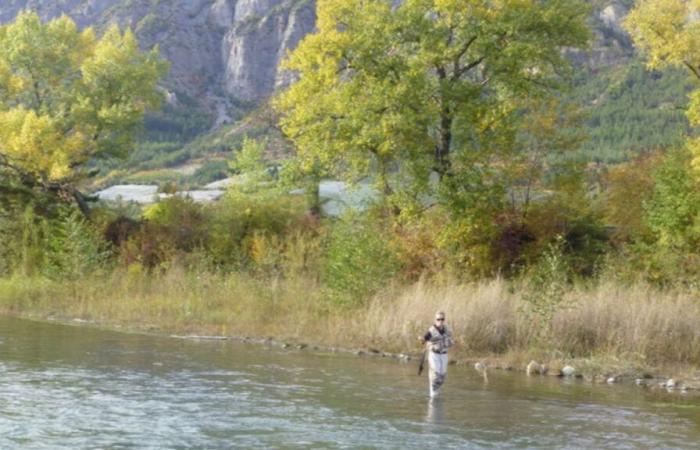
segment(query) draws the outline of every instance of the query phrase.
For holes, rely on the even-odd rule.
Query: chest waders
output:
[[[451,332],[444,326],[442,334],[435,326],[431,326],[429,331],[430,335],[430,339],[427,343],[428,349],[429,377],[430,398],[438,397],[441,387],[446,379],[448,360],[447,349],[453,344]]]

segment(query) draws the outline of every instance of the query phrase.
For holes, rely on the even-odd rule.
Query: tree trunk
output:
[[[435,155],[435,169],[438,174],[442,178],[449,173],[451,166],[450,157],[450,153],[452,138],[452,125],[453,121],[451,113],[448,107],[443,107],[440,119],[440,133],[439,140],[436,146]]]
[[[72,196],[76,202],[79,209],[85,218],[89,219],[91,215],[91,209],[89,205],[85,196],[80,192],[76,189],[72,189],[71,192]]]
[[[436,145],[434,158],[435,160],[435,169],[441,179],[449,172],[451,167],[450,158],[450,154],[452,138],[453,112],[449,104],[444,92],[441,92],[439,100],[440,111],[439,118],[440,120],[438,141]],[[444,88],[443,84],[448,83],[447,72],[444,67],[438,67],[437,71],[441,86],[441,88]]]
[[[390,185],[388,175],[388,171],[386,162],[380,160],[379,165],[379,173],[381,190],[382,198],[382,209],[387,210],[387,206],[389,205],[389,197],[394,194],[394,191]],[[402,210],[396,205],[391,207],[390,214],[394,216],[398,216]]]
[[[309,202],[309,215],[315,218],[320,218],[322,211],[321,207],[320,188],[320,180],[314,178],[309,184],[308,189],[307,187]]]

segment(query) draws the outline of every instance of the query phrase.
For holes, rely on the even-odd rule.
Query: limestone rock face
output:
[[[618,4],[612,3],[607,5],[599,12],[598,16],[603,23],[610,28],[617,30],[621,30],[621,20],[626,16],[626,12],[622,6]]]
[[[309,1],[259,0],[239,0],[236,9],[236,17],[234,26],[226,35],[223,49],[225,64],[224,72],[225,88],[229,94],[246,101],[256,101],[267,97],[276,89],[285,85],[291,80],[290,75],[278,70],[279,64],[289,50],[293,49],[305,35],[313,31],[315,23],[315,5]],[[273,14],[262,14],[273,9]]]
[[[236,22],[243,22],[247,20],[252,20],[256,18],[261,18],[267,15],[273,9],[284,3],[285,0],[237,0],[235,7],[235,18]]]
[[[233,0],[217,0],[209,7],[209,21],[220,29],[227,30],[233,24],[234,14],[234,5]]]

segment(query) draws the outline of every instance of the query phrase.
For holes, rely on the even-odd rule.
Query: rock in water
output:
[[[533,360],[527,365],[526,372],[527,376],[536,375],[540,375],[544,374],[545,370],[544,371],[544,366],[540,364]]]
[[[576,369],[573,367],[568,365],[563,368],[562,368],[561,372],[563,376],[568,377],[574,376],[576,372]]]

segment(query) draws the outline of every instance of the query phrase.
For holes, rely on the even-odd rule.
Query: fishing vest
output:
[[[447,353],[447,349],[453,345],[452,334],[450,330],[444,325],[444,334],[441,334],[439,330],[433,324],[429,330],[431,336],[428,342],[428,348],[432,351],[438,353]]]

